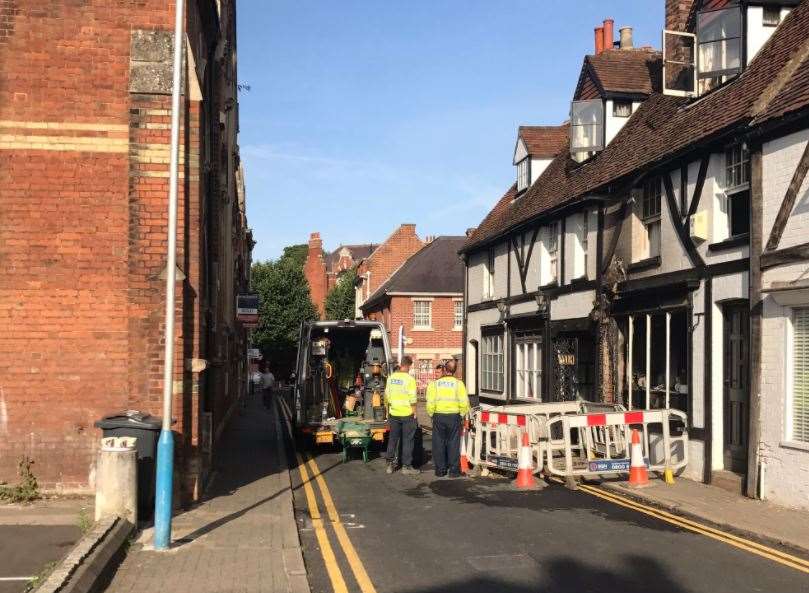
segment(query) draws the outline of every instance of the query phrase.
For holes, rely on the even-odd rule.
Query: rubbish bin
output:
[[[101,420],[95,422],[95,426],[103,430],[103,437],[136,437],[138,498],[138,516],[142,519],[150,519],[153,515],[154,510],[156,450],[162,424],[162,420],[147,413],[133,410],[129,410],[104,416]]]

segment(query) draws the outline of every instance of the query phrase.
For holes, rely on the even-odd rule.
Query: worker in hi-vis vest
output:
[[[460,477],[460,451],[461,423],[469,408],[467,391],[464,382],[454,377],[458,365],[453,358],[444,364],[442,377],[430,383],[426,391],[427,411],[432,419],[432,447],[435,475],[439,477],[448,476],[453,478]]]
[[[419,474],[419,470],[413,467],[413,453],[417,422],[415,416],[415,411],[417,400],[417,382],[409,373],[412,363],[412,357],[404,356],[400,362],[399,369],[387,378],[385,390],[385,403],[388,415],[389,435],[386,473],[391,474],[395,471],[398,446],[401,440],[401,461],[403,474]]]

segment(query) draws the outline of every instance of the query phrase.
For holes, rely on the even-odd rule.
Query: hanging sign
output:
[[[250,328],[257,327],[259,319],[259,296],[256,294],[241,294],[237,296],[237,320],[241,322],[243,326]]]

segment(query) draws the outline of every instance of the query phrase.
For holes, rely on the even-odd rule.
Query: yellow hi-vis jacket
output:
[[[426,394],[427,411],[430,416],[436,413],[443,414],[456,414],[465,415],[469,409],[469,405],[467,391],[463,381],[451,376],[446,376],[429,383]]]
[[[385,403],[388,409],[389,416],[400,417],[408,417],[414,414],[417,401],[417,384],[415,379],[407,373],[403,372],[395,372],[390,375],[386,381],[385,394]]]

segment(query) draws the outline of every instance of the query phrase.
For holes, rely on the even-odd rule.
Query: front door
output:
[[[725,306],[724,311],[724,411],[724,469],[745,474],[747,467],[747,458],[749,411],[749,310],[747,302]]]

